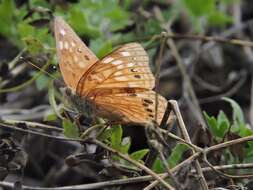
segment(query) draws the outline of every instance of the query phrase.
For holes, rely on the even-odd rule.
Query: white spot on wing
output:
[[[120,81],[124,81],[128,80],[128,78],[124,76],[119,76],[121,77],[116,77],[115,79]]]
[[[105,63],[108,63],[112,61],[114,59],[111,57],[109,57],[105,59],[101,62]]]
[[[69,46],[68,42],[65,42],[64,44],[64,48],[67,49],[69,48]]]
[[[118,64],[117,69],[122,69],[126,67],[123,65],[119,65]]]
[[[63,37],[66,33],[67,32],[63,29],[60,29],[60,33]]]
[[[82,68],[84,68],[85,67],[85,63],[83,62],[79,62],[78,65]]]
[[[74,61],[74,62],[78,62],[78,57],[76,56],[73,57]]]
[[[130,53],[128,52],[122,52],[120,53],[124,56],[130,56]]]
[[[76,43],[72,41],[71,42],[72,47],[75,47],[76,45]]]
[[[120,72],[116,72],[114,75],[116,76],[123,75],[123,72],[119,71]]]
[[[137,87],[139,85],[135,84],[137,83],[131,82],[129,84],[128,82],[128,87]]]
[[[128,63],[127,66],[130,67],[134,66],[134,63]]]
[[[114,65],[118,65],[124,62],[121,60],[115,60],[117,61],[113,61],[112,64]]]
[[[63,49],[63,42],[61,41],[59,41],[59,49]]]

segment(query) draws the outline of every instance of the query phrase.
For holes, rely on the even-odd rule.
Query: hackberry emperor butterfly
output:
[[[61,17],[56,17],[54,25],[57,53],[61,72],[64,80],[67,86],[74,95],[71,100],[85,113],[93,108],[91,112],[97,116],[121,123],[128,123],[145,124],[155,120],[155,102],[156,93],[152,89],[154,86],[155,80],[149,66],[148,55],[141,45],[137,43],[128,43],[119,48],[100,60],[93,53],[82,41],[65,21]],[[167,105],[167,100],[158,94],[157,124],[160,124]]]

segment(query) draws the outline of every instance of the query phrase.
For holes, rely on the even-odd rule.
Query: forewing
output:
[[[54,30],[56,42],[56,46],[58,59],[61,72],[64,80],[67,86],[75,90],[78,82],[83,74],[86,72],[91,65],[98,61],[98,58],[94,55],[77,35],[65,21],[61,17],[56,17],[54,23]]]
[[[156,117],[156,93],[153,91],[142,91],[144,92],[122,93],[114,94],[102,96],[96,96],[94,100],[98,110],[101,110],[100,117],[106,117],[110,120],[115,120],[111,117],[121,118],[121,123],[125,123],[146,124],[152,121],[155,121]],[[167,100],[163,97],[157,93],[158,99],[157,104],[158,102],[157,118],[156,123],[160,124],[167,106]]]
[[[83,75],[80,80],[77,87],[77,94],[81,96],[85,96],[94,94],[98,90],[105,89],[113,89],[116,91],[117,89],[128,88],[152,89],[154,86],[154,77],[150,69],[148,56],[146,52],[140,44],[136,43],[129,43],[116,50],[99,61],[90,68],[88,72]]]

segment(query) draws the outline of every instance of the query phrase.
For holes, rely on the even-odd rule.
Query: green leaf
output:
[[[168,159],[168,163],[170,167],[171,168],[177,165],[181,159],[184,152],[189,149],[188,145],[182,144],[178,144],[174,147],[176,148],[173,148],[172,152]]]
[[[46,114],[43,120],[44,121],[53,121],[57,120],[57,115],[55,113],[51,113],[47,115]]]
[[[164,166],[161,160],[157,157],[152,167],[152,170],[157,173],[161,173],[165,171]]]
[[[153,19],[149,19],[144,26],[145,28],[145,34],[143,35],[151,35],[155,34],[160,33],[162,29],[160,23],[156,21],[158,20]]]
[[[227,125],[227,123],[223,121],[222,123],[221,121],[221,125],[220,123],[217,135],[218,137],[223,138],[228,131],[229,127],[229,125]]]
[[[35,28],[27,23],[23,22],[19,23],[17,27],[19,35],[22,37],[20,38],[24,38],[24,39],[29,36],[30,37],[32,38],[34,36],[32,35],[36,33],[36,32]]]
[[[100,47],[100,48],[97,53],[97,57],[100,58],[104,57],[106,55],[112,51],[112,46],[111,42],[108,41],[108,42],[103,43]]]
[[[59,112],[55,98],[55,94],[54,89],[53,81],[52,79],[49,83],[48,88],[48,93],[49,103],[53,109],[53,110],[59,118],[63,119],[63,117],[62,117],[60,112]]]
[[[217,120],[219,127],[221,124],[221,123],[225,122],[227,126],[230,126],[230,124],[229,120],[224,112],[221,110],[221,112],[220,110],[217,118]]]
[[[76,125],[71,122],[70,120],[64,119],[63,119],[62,123],[64,131],[64,135],[69,138],[79,138],[79,131]]]
[[[35,55],[39,53],[43,52],[43,50],[44,48],[42,43],[37,39],[33,37],[27,37],[23,38],[23,39],[26,45],[27,49],[29,52],[30,53],[33,55]]]
[[[44,75],[40,75],[35,81],[37,89],[40,90],[42,90],[48,87],[49,83],[49,78],[48,77]]]
[[[129,149],[131,145],[131,141],[130,137],[125,137],[124,139],[123,137],[122,143],[121,141],[120,152],[125,154],[128,153]]]
[[[112,10],[108,11],[105,15],[108,19],[109,17],[110,23],[110,31],[113,31],[121,29],[125,27],[129,24],[130,24],[130,22],[127,12],[126,12],[119,7],[117,6],[115,6]]]
[[[137,161],[139,161],[143,159],[149,151],[149,149],[141,149],[143,150],[139,150],[134,152],[130,155],[131,158]]]
[[[13,17],[15,12],[15,8],[14,1],[12,0],[2,0],[0,4],[0,27],[0,34],[7,36],[11,34],[12,32],[13,27],[12,20]]]
[[[220,111],[217,118],[218,127],[217,136],[221,138],[223,138],[225,134],[228,130],[230,126],[230,123],[226,115],[223,111]]]
[[[69,22],[72,27],[80,34],[82,34],[86,36],[91,38],[95,38],[100,36],[100,33],[99,28],[96,28],[89,24],[86,13],[79,8],[75,6],[71,8],[70,9]]]
[[[105,141],[109,139],[110,137],[111,139],[112,133],[112,129],[110,128],[108,128],[104,131],[103,132],[101,135],[99,135],[98,139],[102,141]]]
[[[183,2],[185,6],[188,10],[193,16],[197,17],[209,14],[215,9],[215,1],[213,0],[183,0]]]
[[[111,140],[111,144],[112,148],[114,148],[116,150],[120,150],[122,138],[122,127],[119,125],[113,125],[112,128]]]
[[[208,15],[208,22],[210,25],[217,26],[224,26],[226,24],[232,23],[233,21],[232,17],[231,17],[227,15],[222,12],[214,11],[216,12],[211,13],[213,14]]]
[[[235,125],[239,125],[243,123],[245,123],[244,120],[243,112],[242,111],[238,103],[231,99],[226,97],[222,98],[222,99],[228,102],[232,106],[233,110],[233,120]]]
[[[101,58],[106,55],[112,51],[112,45],[110,41],[106,41],[100,38],[98,38],[96,39],[91,41],[90,47],[95,53],[96,51],[96,54],[98,58]]]
[[[204,116],[207,122],[208,126],[210,130],[214,136],[219,136],[219,128],[218,123],[215,117],[211,116],[209,116],[204,110],[203,114],[204,112]]]

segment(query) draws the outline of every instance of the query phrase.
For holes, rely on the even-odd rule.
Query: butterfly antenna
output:
[[[32,65],[34,67],[45,74],[52,78],[56,80],[59,80],[57,78],[48,72],[41,68],[36,65],[35,64],[28,60],[26,60],[28,64]]]

